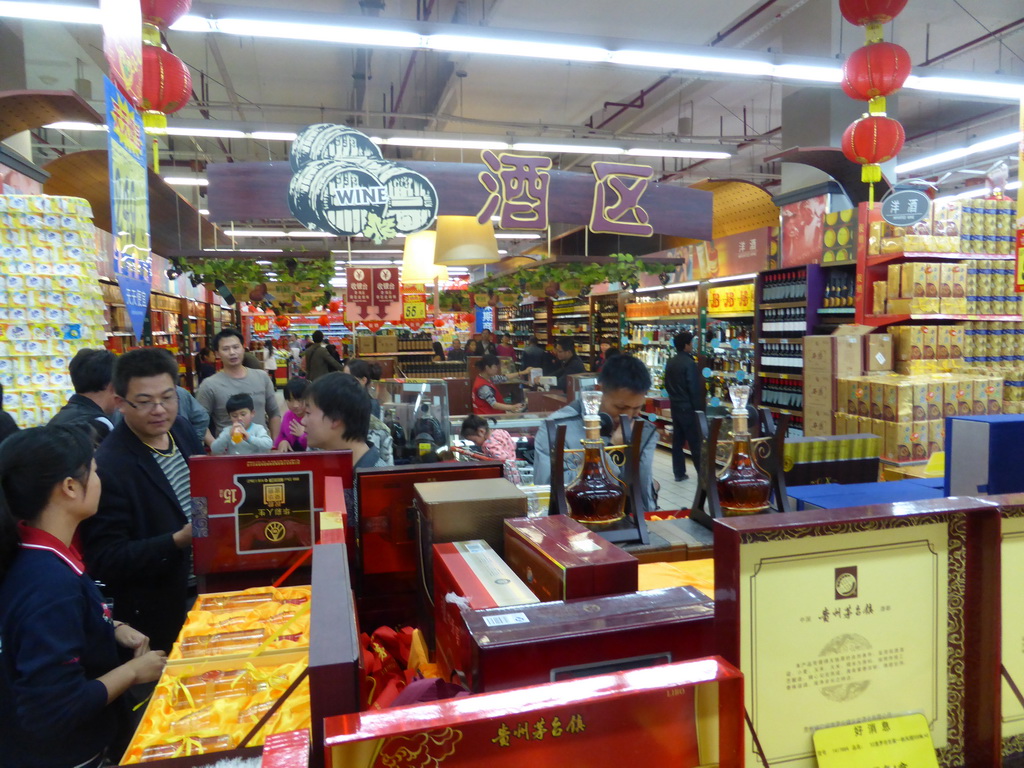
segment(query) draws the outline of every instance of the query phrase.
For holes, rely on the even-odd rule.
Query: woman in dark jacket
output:
[[[149,650],[148,638],[126,624],[116,622],[71,543],[80,522],[97,513],[101,481],[96,473],[92,443],[85,431],[75,427],[48,426],[21,431],[0,445],[0,726],[0,740],[5,768],[90,768],[101,765],[127,719],[119,698],[133,685],[157,680],[167,660],[162,652]]]

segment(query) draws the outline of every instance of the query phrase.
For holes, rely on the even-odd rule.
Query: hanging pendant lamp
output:
[[[420,231],[407,236],[404,245],[401,279],[402,284],[409,285],[433,284],[435,278],[442,282],[449,280],[447,267],[434,264],[435,245],[437,233],[433,231]]]
[[[473,266],[494,263],[500,260],[493,225],[490,221],[480,225],[475,216],[454,216],[446,215],[437,217],[434,263],[438,265],[451,266]]]

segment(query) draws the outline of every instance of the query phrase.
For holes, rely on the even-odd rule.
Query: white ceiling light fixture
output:
[[[199,26],[194,20],[185,22],[185,26],[194,27],[190,31],[215,31],[225,34],[246,37],[259,37],[330,43],[348,45],[402,48],[425,48],[422,34],[392,29],[353,25],[336,25],[236,18],[206,19],[206,29],[194,29]],[[178,23],[172,28],[179,29]]]
[[[209,215],[210,211],[209,210],[204,208],[200,208],[197,212],[201,215]]]
[[[204,248],[203,252],[230,252],[261,253],[266,253],[283,254],[285,250],[281,249],[255,248]]]
[[[269,230],[247,229],[238,230],[232,229],[225,232],[228,237],[235,238],[244,238],[248,237],[261,238],[276,238],[285,237],[286,233],[282,230]]]
[[[895,170],[899,174],[907,173],[925,168],[934,167],[972,155],[1015,145],[1021,141],[1021,132],[1016,132],[983,140],[967,146],[938,153],[897,165]]]
[[[27,20],[50,21],[58,21],[62,23],[74,23],[102,25],[102,17],[99,8],[86,6],[27,2],[0,2],[0,16],[10,18],[17,18]]]
[[[458,139],[444,138],[439,134],[435,137],[426,136],[422,137],[398,137],[375,139],[376,143],[398,146],[428,148],[436,148],[493,150],[498,149],[509,149],[509,144],[505,141],[497,141],[489,139]]]
[[[562,60],[590,63],[608,61],[610,57],[610,51],[602,47],[541,41],[529,33],[524,33],[522,38],[457,34],[434,34],[426,36],[423,41],[426,48],[441,51]]]
[[[510,148],[518,151],[552,153],[579,152],[590,154],[602,154],[617,155],[626,153],[625,147],[619,146],[593,144],[583,141],[561,143],[553,142],[513,142]]]
[[[691,158],[689,159],[726,159],[732,156],[730,152],[677,149],[679,150],[666,149],[630,148],[625,151],[626,155],[642,157]]]
[[[55,130],[68,131],[101,132],[107,132],[108,128],[105,124],[98,124],[82,122],[68,121],[60,121],[42,126],[45,128]]]
[[[750,58],[738,58],[700,54],[683,54],[667,52],[625,49],[625,50],[610,51],[609,63],[650,68],[674,70],[708,72],[722,74],[757,76],[770,76],[774,66],[768,61]]]
[[[294,238],[335,238],[339,236],[333,233],[310,230],[290,230],[285,233],[285,237]]]
[[[331,250],[330,253],[337,256],[339,255],[344,256],[348,255],[349,253],[354,254],[389,255],[394,254],[400,255],[404,253],[404,249],[352,249],[351,251],[347,250]],[[335,262],[338,263],[345,263],[342,259]]]
[[[297,132],[279,131],[254,131],[249,134],[251,138],[259,140],[269,140],[292,141],[297,137]]]
[[[178,186],[209,186],[209,182],[206,178],[187,177],[163,177],[163,181],[168,184]]]
[[[1000,82],[996,80],[977,78],[965,73],[956,76],[923,74],[909,76],[903,86],[907,89],[951,95],[973,96],[996,99],[1001,101],[1012,100],[1021,101],[1024,97],[1024,83],[1016,82]]]
[[[536,240],[541,239],[542,235],[539,233],[523,233],[505,232],[495,233],[495,239],[516,240]]]
[[[162,135],[184,137],[207,138],[227,138],[242,139],[247,138],[247,134],[239,130],[212,128],[178,127],[171,126],[164,128],[147,128],[146,132],[151,135]]]

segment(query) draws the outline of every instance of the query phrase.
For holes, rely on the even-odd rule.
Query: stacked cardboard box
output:
[[[893,337],[889,334],[870,333],[875,329],[868,326],[840,326],[831,336],[808,336],[804,338],[804,435],[809,436],[825,436],[834,434],[833,416],[837,410],[836,382],[844,377],[858,376],[866,372],[890,371],[893,364]]]
[[[893,226],[881,220],[880,213],[869,225],[868,253],[872,255],[903,252],[922,253],[960,253],[996,255],[1008,255],[1013,252],[1014,232],[1014,200],[1002,199],[935,202],[924,219],[908,227]]]

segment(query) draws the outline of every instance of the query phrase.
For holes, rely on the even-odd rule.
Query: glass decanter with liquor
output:
[[[626,486],[611,472],[606,463],[605,446],[600,434],[600,419],[599,410],[602,393],[594,391],[582,392],[585,437],[582,441],[584,456],[580,473],[566,490],[566,499],[570,517],[583,524],[593,526],[604,526],[621,520],[625,515]]]
[[[749,385],[730,385],[729,393],[733,406],[732,412],[733,426],[733,448],[729,463],[716,480],[720,506],[725,516],[737,516],[768,512],[771,483],[769,474],[756,464],[751,448],[751,439],[748,430],[748,416],[747,405],[750,393]]]

